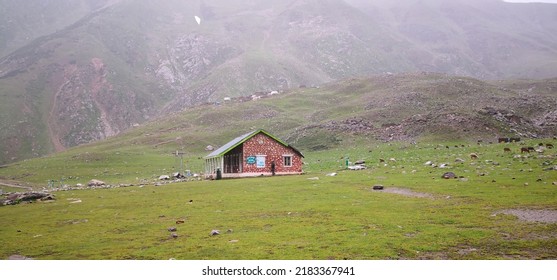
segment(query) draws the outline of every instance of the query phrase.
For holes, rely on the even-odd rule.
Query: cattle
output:
[[[528,153],[531,151],[527,148],[529,147],[521,147],[521,153],[526,153],[524,152]]]
[[[507,147],[505,147],[504,150],[504,152],[511,152],[511,149]]]

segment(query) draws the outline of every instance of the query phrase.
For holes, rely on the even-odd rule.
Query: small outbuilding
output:
[[[263,176],[278,175],[285,175],[302,174],[302,153],[293,147],[262,129],[259,129],[240,136],[232,140],[214,151],[205,157],[205,176],[215,178],[219,177],[226,178],[233,178]]]

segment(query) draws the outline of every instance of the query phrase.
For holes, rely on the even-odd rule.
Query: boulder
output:
[[[383,190],[384,188],[384,186],[382,185],[374,185],[373,188],[373,190]]]
[[[170,176],[166,175],[162,175],[157,179],[162,180],[169,180],[170,178]]]
[[[447,172],[443,174],[442,177],[444,179],[453,179],[457,177],[455,173],[451,172]]]
[[[102,181],[95,179],[93,179],[89,181],[88,184],[89,187],[102,186],[106,185],[106,183]]]
[[[220,231],[218,230],[212,230],[210,234],[210,236],[213,236],[221,234],[220,233]]]

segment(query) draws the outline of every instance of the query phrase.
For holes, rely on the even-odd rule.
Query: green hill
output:
[[[555,15],[557,5],[543,4],[518,5],[499,1],[397,1],[392,3],[383,1],[237,1],[141,1],[55,1],[21,5],[3,0],[0,11],[0,86],[0,164],[44,155],[119,134],[135,125],[205,103],[221,102],[224,97],[242,97],[258,92],[284,92],[304,86],[310,87],[358,76],[425,71],[485,79],[550,78],[557,76]],[[371,109],[361,117],[365,120],[383,115],[385,127],[397,121],[390,119],[396,110],[382,111]],[[429,128],[417,128],[404,137],[413,137]],[[330,114],[349,114],[339,107]],[[303,128],[304,131],[323,130],[324,123],[317,128]],[[470,129],[482,121],[471,119]],[[376,137],[389,138],[376,131]],[[405,116],[415,115],[412,109]],[[199,25],[194,16],[202,18]],[[423,89],[428,94],[435,89]]]
[[[249,98],[234,98],[229,101],[199,106],[152,121],[102,141],[80,146],[49,156],[12,164],[0,169],[2,179],[25,181],[43,186],[48,180],[58,180],[63,177],[70,178],[68,183],[77,183],[97,177],[112,183],[135,182],[140,179],[151,180],[161,174],[178,171],[177,159],[173,155],[177,150],[185,152],[186,167],[194,172],[204,170],[202,157],[209,153],[204,149],[209,145],[217,147],[246,132],[258,128],[264,128],[302,151],[313,152],[338,149],[348,151],[356,147],[369,147],[376,144],[391,141],[408,143],[423,142],[452,143],[456,141],[471,142],[496,142],[498,137],[547,138],[557,134],[557,83],[555,79],[542,81],[486,82],[474,79],[436,74],[419,74],[385,75],[349,79],[317,88],[302,88],[284,93],[263,95],[253,100]]]

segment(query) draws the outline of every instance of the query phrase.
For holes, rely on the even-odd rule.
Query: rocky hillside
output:
[[[557,4],[514,4],[493,0],[478,1],[406,0],[402,1],[312,0],[281,1],[277,0],[155,1],[108,0],[102,1],[26,1],[25,5],[18,5],[20,1],[2,0],[0,4],[0,131],[0,164],[42,155],[117,134],[129,128],[166,114],[206,103],[222,102],[225,97],[249,96],[255,92],[283,92],[294,88],[315,86],[349,77],[373,74],[430,71],[487,79],[548,78],[557,76]],[[201,19],[198,25],[195,15]]]

